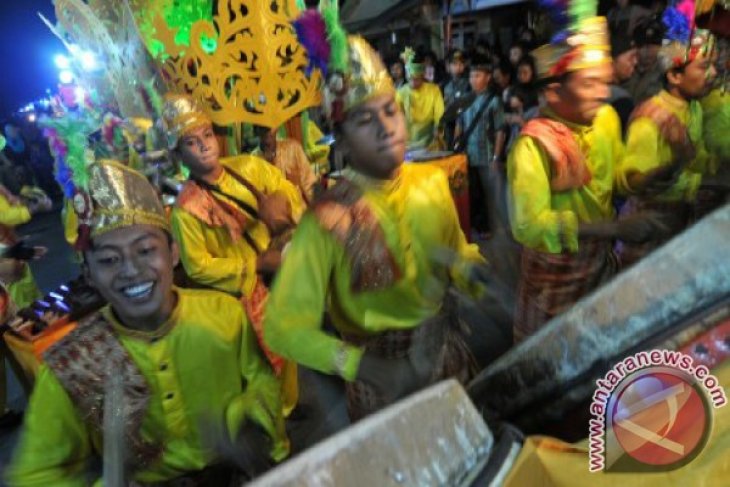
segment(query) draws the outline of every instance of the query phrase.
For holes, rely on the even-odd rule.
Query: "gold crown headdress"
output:
[[[680,68],[701,55],[706,56],[714,49],[714,38],[709,31],[697,28],[695,21],[696,6],[694,0],[679,0],[673,2],[667,7],[662,15],[662,22],[665,28],[664,38],[658,54],[658,59],[664,71],[676,68]]]
[[[166,139],[168,149],[172,150],[176,148],[180,139],[188,132],[193,129],[212,123],[210,118],[193,98],[187,95],[168,95],[165,100],[165,103],[162,111],[161,120]]]
[[[321,71],[325,81],[322,87],[323,95],[323,106],[328,119],[334,122],[341,122],[349,110],[380,94],[395,94],[395,88],[392,80],[380,57],[361,36],[348,36],[340,24],[337,1],[323,0],[320,3],[320,12],[308,9],[294,24],[300,43],[307,49],[311,67]]]
[[[79,230],[76,248],[82,250],[87,249],[91,239],[115,229],[141,224],[151,225],[169,231],[169,223],[161,202],[155,189],[143,175],[121,163],[111,160],[101,160],[88,167],[88,185],[86,191],[77,193],[73,200],[73,206],[79,220]]]
[[[596,17],[597,5],[596,0],[571,0],[567,2],[560,0],[542,0],[538,3],[543,7],[559,29],[558,33],[552,37],[550,43],[542,46],[532,52],[535,59],[538,78],[543,79],[558,77],[570,72],[595,66],[611,63],[610,47],[607,21],[602,17]]]

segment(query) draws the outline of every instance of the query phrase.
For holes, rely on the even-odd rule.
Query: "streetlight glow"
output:
[[[54,57],[54,62],[57,67],[61,70],[66,70],[70,68],[71,63],[68,57],[62,54],[59,54]]]
[[[69,84],[73,82],[74,78],[74,73],[69,70],[62,70],[59,74],[59,79],[62,84]]]
[[[94,53],[89,51],[85,51],[80,54],[80,62],[83,69],[87,71],[92,71],[96,69],[98,65],[97,64],[96,57]]]

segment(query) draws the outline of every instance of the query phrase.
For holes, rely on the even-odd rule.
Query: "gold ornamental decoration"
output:
[[[98,72],[78,72],[85,84],[96,91],[105,104],[116,106],[123,117],[150,117],[140,93],[143,82],[151,80],[155,75],[155,70],[137,31],[134,17],[128,3],[124,0],[54,0],[55,11],[58,23],[56,26],[48,25],[69,49],[73,43],[84,50],[92,52],[101,65]]]
[[[176,42],[177,27],[170,27],[165,18],[165,8],[169,8],[169,3],[159,2],[152,12],[137,13],[137,22],[153,26],[150,33],[141,28],[149,51],[155,55],[169,92],[189,94],[203,105],[213,122],[219,126],[246,123],[273,128],[277,127],[306,109],[319,104],[321,76],[317,71],[309,78],[305,73],[308,62],[306,50],[299,43],[291,23],[298,13],[295,0],[216,0],[216,14],[211,21],[204,19],[195,21],[190,28],[189,46]]]

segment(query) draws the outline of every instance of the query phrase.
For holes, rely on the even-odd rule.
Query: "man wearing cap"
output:
[[[91,460],[96,455],[103,455],[106,481],[112,484],[178,482],[170,485],[229,485],[235,471],[224,466],[216,445],[226,445],[229,452],[236,452],[236,460],[251,475],[287,455],[288,445],[283,428],[278,384],[257,345],[256,338],[238,301],[221,292],[177,289],[172,285],[173,269],[178,260],[178,248],[171,238],[168,219],[154,189],[140,173],[111,160],[91,165],[84,200],[88,205],[90,231],[83,247],[84,271],[89,281],[108,302],[107,306],[80,321],[75,329],[46,352],[27,411],[22,436],[5,479],[10,486],[95,484]]]
[[[449,284],[453,281],[476,293],[481,286],[469,287],[469,277],[475,264],[484,263],[476,246],[468,244],[461,230],[445,174],[437,168],[415,164],[403,165],[407,135],[404,117],[396,101],[396,91],[384,64],[366,41],[359,37],[348,37],[348,54],[333,53],[332,58],[348,59],[347,66],[330,66],[332,74],[324,89],[325,109],[334,123],[338,144],[350,163],[339,182],[319,199],[298,226],[268,300],[264,330],[266,341],[273,351],[312,369],[345,378],[350,419],[357,420],[430,383],[450,376],[465,380],[470,376],[470,357],[455,314],[455,303],[448,295]],[[321,327],[324,310],[328,310],[338,335],[329,333]]]
[[[617,188],[630,197],[622,210],[622,216],[629,216],[641,211],[652,211],[663,216],[668,230],[639,245],[623,242],[620,253],[622,265],[629,266],[684,229],[690,222],[692,205],[702,184],[710,186],[724,183],[710,176],[716,169],[717,160],[708,154],[702,137],[703,121],[702,109],[698,100],[708,93],[716,74],[712,58],[714,41],[710,32],[695,28],[693,18],[684,20],[689,28],[683,30],[667,29],[667,37],[659,53],[659,61],[664,71],[664,90],[635,108],[629,123],[625,156],[617,171]],[[666,15],[662,18],[682,18],[675,5],[670,5],[667,10],[678,15]]]
[[[616,263],[611,240],[618,235],[632,239],[644,239],[652,229],[650,222],[640,215],[620,225],[615,223],[612,196],[615,164],[622,156],[620,122],[615,112],[606,102],[612,77],[612,62],[605,18],[587,16],[568,27],[566,33],[534,51],[546,105],[541,116],[526,123],[510,153],[507,164],[509,210],[513,236],[523,247],[521,276],[518,285],[518,304],[515,315],[514,338],[519,341],[532,334],[553,317],[563,312],[614,274]]]
[[[444,100],[440,89],[436,84],[425,81],[425,68],[422,60],[411,49],[407,47],[402,56],[406,65],[408,84],[400,88],[397,92],[397,101],[406,117],[408,132],[408,142],[409,148],[424,149],[437,145],[439,138],[439,124],[444,113]]]

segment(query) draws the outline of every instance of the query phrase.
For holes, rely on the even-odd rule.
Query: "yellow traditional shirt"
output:
[[[444,101],[440,88],[433,83],[425,82],[419,89],[415,90],[408,84],[400,88],[397,93],[397,101],[404,112],[408,126],[409,136],[409,146],[426,148],[434,141],[434,133],[444,113]]]
[[[332,233],[324,229],[314,213],[306,213],[296,231],[268,300],[264,325],[265,340],[272,350],[286,358],[325,373],[338,373],[348,380],[355,378],[362,353],[360,349],[348,345],[320,328],[326,306],[335,325],[342,332],[359,335],[375,334],[388,330],[412,328],[439,312],[451,279],[464,286],[465,270],[474,263],[483,262],[477,246],[468,244],[461,230],[445,173],[437,168],[412,164],[403,166],[398,177],[390,181],[375,181],[350,170],[344,170],[344,177],[363,190],[363,197],[375,215],[401,276],[393,285],[382,290],[354,292],[351,285],[351,264],[343,246]],[[460,263],[451,267],[439,262],[438,253],[444,249]]]
[[[119,340],[143,375],[151,391],[151,396],[141,431],[142,438],[164,447],[161,458],[143,471],[136,472],[133,479],[142,482],[160,482],[202,469],[218,460],[202,440],[206,421],[225,421],[232,438],[247,418],[261,425],[273,439],[272,458],[278,461],[286,456],[288,448],[281,411],[278,383],[262,356],[241,304],[230,296],[214,291],[177,289],[178,301],[171,318],[152,334],[130,330],[116,320],[108,307],[101,311],[112,325]],[[101,452],[102,437],[85,422],[51,369],[42,364],[25,418],[23,434],[12,463],[8,468],[6,481],[13,486],[65,486],[88,485],[84,477],[92,451]]]
[[[14,227],[25,223],[31,220],[31,214],[28,208],[23,205],[12,205],[4,195],[0,194],[0,243],[9,244],[13,244],[15,239]],[[5,283],[12,300],[19,309],[27,307],[34,301],[42,296],[35,281],[29,266],[25,264],[20,278],[13,282]]]
[[[234,241],[226,227],[211,227],[183,209],[176,207],[172,213],[172,229],[174,237],[180,247],[181,262],[190,278],[199,283],[235,295],[249,295],[253,290],[256,283],[256,269],[257,251],[243,238]],[[298,191],[283,175],[280,170],[262,159],[248,155],[243,155],[220,160],[224,166],[237,173],[265,194],[281,191],[287,195],[291,204],[293,216],[297,221],[303,211],[304,206]],[[254,195],[244,186],[224,171],[215,183],[221,190],[258,210],[258,204]],[[267,250],[271,239],[267,228],[261,221],[255,221],[247,231],[260,250]],[[228,202],[235,207],[233,201]]]
[[[317,143],[325,136],[315,122],[310,119],[308,115],[302,117],[304,146],[304,150],[307,157],[311,162],[314,173],[318,175],[326,174],[329,170],[329,165],[330,145],[322,145]]]
[[[277,140],[277,145],[276,156],[273,163],[291,183],[295,185],[306,202],[311,202],[313,197],[314,187],[317,181],[317,177],[300,143],[296,140],[287,138],[282,140]],[[251,154],[261,158],[261,151],[258,149]]]
[[[545,150],[534,138],[523,135],[518,138],[508,156],[507,167],[509,209],[512,232],[516,240],[526,247],[548,253],[574,252],[578,250],[578,223],[592,223],[610,220],[615,216],[612,204],[615,164],[620,159],[623,152],[620,121],[614,109],[606,104],[599,111],[591,126],[583,126],[564,121],[546,109],[546,116],[565,124],[572,132],[580,147],[591,175],[591,181],[580,188],[557,192],[550,188],[551,165]]]
[[[696,150],[696,157],[681,172],[676,183],[663,193],[651,198],[658,202],[674,202],[694,200],[704,174],[711,169],[712,162],[705,148],[702,138],[702,109],[698,101],[687,101],[676,97],[663,90],[657,95],[644,103],[657,103],[674,114],[681,123],[685,125]],[[647,117],[640,117],[633,120],[628,127],[625,156],[618,166],[616,177],[617,189],[624,194],[631,195],[633,191],[628,182],[628,175],[637,172],[645,173],[653,169],[672,163],[674,158],[673,150],[661,134],[659,128],[655,122]]]
[[[12,227],[26,223],[31,220],[31,214],[27,207],[23,205],[12,205],[4,195],[0,194],[0,225],[8,227]]]

